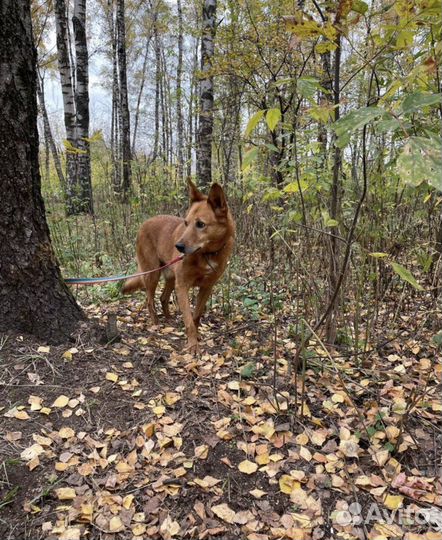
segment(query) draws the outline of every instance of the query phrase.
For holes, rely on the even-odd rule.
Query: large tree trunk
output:
[[[85,27],[86,21],[86,0],[75,0],[74,11],[72,19],[74,32],[76,60],[76,86],[75,90],[76,120],[77,174],[77,182],[79,189],[79,196],[80,200],[77,209],[81,212],[93,213],[93,206],[91,176],[89,135],[89,104],[88,81],[88,53]]]
[[[0,52],[2,59],[0,74],[0,145],[0,182],[2,197],[2,208],[0,215],[0,332],[14,331],[31,333],[47,341],[60,341],[67,338],[83,315],[63,281],[52,250],[42,197],[38,158],[38,146],[36,87],[36,52],[32,41],[30,6],[29,1],[3,0],[0,5]]]
[[[131,186],[131,154],[130,131],[130,117],[128,99],[127,78],[126,55],[126,48],[125,11],[125,5],[124,0],[117,0],[117,30],[118,42],[117,48],[119,81],[121,116],[121,146],[122,168],[122,191],[124,196],[127,196]]]
[[[211,184],[212,178],[212,169],[211,165],[212,159],[213,113],[214,96],[213,85],[213,77],[210,72],[212,65],[212,58],[214,54],[214,44],[216,28],[216,0],[203,0],[202,32],[201,47],[201,66],[200,95],[199,128],[198,134],[197,173],[199,184],[202,188],[206,188]]]

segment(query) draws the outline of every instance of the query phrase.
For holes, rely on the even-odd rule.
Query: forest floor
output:
[[[305,379],[305,397],[301,414],[302,374],[297,374],[298,398],[295,394],[295,375],[289,372],[295,346],[288,331],[290,321],[280,320],[276,343],[270,318],[257,321],[238,316],[228,320],[216,308],[207,315],[201,331],[205,351],[199,359],[183,353],[184,335],[180,316],[151,328],[138,298],[85,308],[90,319],[102,325],[99,332],[84,324],[71,345],[46,346],[27,337],[11,336],[1,342],[0,454],[0,537],[5,539],[152,538],[213,538],[321,540],[362,538],[377,539],[441,539],[442,501],[440,479],[440,394],[436,392],[442,369],[429,330],[421,326],[427,306],[419,306],[416,318],[404,314],[398,325],[398,336],[359,358],[332,350],[332,360],[319,342],[311,341]],[[118,315],[119,342],[103,344],[103,325],[112,313]]]

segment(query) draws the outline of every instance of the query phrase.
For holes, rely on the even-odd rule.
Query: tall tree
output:
[[[117,16],[116,20],[117,32],[117,50],[120,100],[121,122],[120,130],[121,142],[122,174],[122,191],[124,196],[127,195],[131,185],[131,153],[130,130],[130,116],[128,99],[126,49],[125,7],[125,0],[117,0]]]
[[[2,209],[0,216],[0,331],[28,332],[48,341],[60,341],[66,338],[83,315],[77,304],[62,280],[59,268],[52,249],[41,192],[41,179],[39,174],[36,87],[36,52],[32,38],[30,7],[29,1],[3,0],[0,5],[0,52],[1,58],[0,81],[0,157],[2,165],[0,172],[0,183],[2,194]]]
[[[176,81],[176,97],[177,137],[177,168],[178,180],[181,180],[183,176],[183,123],[182,96],[182,82],[183,60],[183,16],[181,0],[177,0],[178,28],[178,44],[177,42],[178,50],[177,66]]]
[[[214,53],[214,45],[216,29],[216,14],[217,0],[203,0],[202,23],[201,54],[201,69],[199,115],[198,146],[197,147],[197,175],[200,186],[204,188],[211,184],[212,176],[212,151],[213,129],[213,113],[214,97],[212,67],[212,60]]]
[[[93,213],[93,205],[91,177],[89,133],[89,95],[88,86],[89,80],[88,69],[88,52],[86,32],[86,0],[75,0],[73,18],[72,16],[75,44],[75,55],[76,59],[75,70],[75,79],[76,83],[75,90],[76,122],[76,178],[77,182],[80,187],[80,193],[79,210]]]
[[[67,144],[66,157],[66,175],[67,209],[68,214],[77,214],[83,212],[93,213],[92,187],[91,182],[89,145],[87,140],[89,128],[88,68],[88,60],[87,43],[85,30],[86,8],[86,0],[75,0],[73,21],[75,37],[76,61],[74,66],[70,49],[69,26],[67,14],[67,8],[65,0],[55,0],[54,7],[56,27],[56,36],[59,68],[64,108],[64,120]]]
[[[45,140],[46,140],[53,158],[54,164],[60,184],[64,193],[66,193],[66,185],[59,154],[54,140],[49,120],[49,118],[46,106],[44,88],[44,79],[37,70],[37,93],[41,114],[43,121],[43,127]]]

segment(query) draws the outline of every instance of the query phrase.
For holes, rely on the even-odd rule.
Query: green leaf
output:
[[[298,193],[301,189],[301,191],[305,191],[309,186],[308,182],[304,179],[300,179],[299,184],[298,186],[298,182],[292,182],[286,185],[282,190],[286,193]]]
[[[368,4],[365,2],[361,0],[352,0],[351,10],[362,15],[364,15],[368,9]]]
[[[388,257],[388,253],[380,252],[373,252],[368,254],[371,255],[369,256],[376,258],[383,258]]]
[[[398,173],[404,182],[410,185],[417,186],[425,181],[436,189],[442,192],[442,140],[439,138],[411,137],[409,138],[397,160],[396,167]]]
[[[280,109],[276,108],[272,108],[267,111],[266,117],[266,121],[270,131],[274,131],[277,125],[281,119],[281,113]]]
[[[265,111],[263,110],[258,110],[249,120],[246,129],[244,133],[244,138],[248,138],[259,122],[263,116]]]
[[[378,120],[375,125],[377,134],[385,133],[390,131],[392,132],[396,131],[401,128],[407,129],[407,123],[402,123],[398,119],[394,118],[390,118],[386,117],[388,118]]]
[[[404,100],[401,107],[404,114],[408,114],[419,110],[425,107],[439,104],[442,100],[442,93],[434,94],[413,93],[407,96]]]
[[[252,362],[248,362],[241,370],[240,373],[242,378],[246,379],[251,378],[255,375],[256,371],[256,363]]]
[[[270,201],[275,201],[279,199],[280,199],[283,194],[283,193],[276,188],[272,187],[268,187],[265,191],[263,195],[262,200],[267,202]]]
[[[403,266],[399,264],[394,262],[390,262],[391,265],[395,273],[403,280],[407,282],[412,285],[415,289],[419,290],[423,290],[423,288],[417,281],[408,269]]]
[[[362,127],[386,113],[382,108],[376,107],[365,107],[352,111],[334,123],[332,127],[338,137],[337,143],[342,149],[349,141],[349,134]]]
[[[440,331],[432,337],[432,341],[437,347],[442,348],[442,330]]]
[[[305,98],[312,98],[316,92],[320,87],[319,81],[313,77],[300,77],[297,82],[297,89],[300,95]]]
[[[331,105],[323,105],[321,106],[314,106],[307,110],[307,113],[315,120],[319,122],[325,123],[334,119],[334,112],[335,106]]]
[[[321,211],[322,219],[323,217],[324,225],[327,227],[335,227],[339,225],[339,222],[336,220],[330,217],[328,210],[327,211],[326,209]]]
[[[254,147],[248,151],[244,156],[242,163],[242,169],[243,171],[255,160],[258,155],[259,151],[257,147]]]

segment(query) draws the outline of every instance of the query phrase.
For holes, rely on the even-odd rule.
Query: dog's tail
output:
[[[123,285],[122,289],[122,293],[125,294],[129,294],[133,292],[143,288],[143,281],[141,277],[134,277],[126,280]]]

